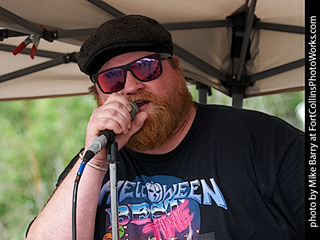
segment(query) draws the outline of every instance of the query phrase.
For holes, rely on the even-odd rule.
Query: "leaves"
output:
[[[0,222],[1,240],[11,239],[23,239],[25,231],[29,222],[37,215],[44,205],[51,194],[55,187],[56,180],[67,164],[73,157],[84,145],[86,126],[89,117],[96,104],[94,99],[90,96],[58,98],[36,100],[4,102],[0,102],[0,144],[1,148],[0,153]]]

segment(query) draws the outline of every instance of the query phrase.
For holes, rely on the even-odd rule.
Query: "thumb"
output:
[[[144,124],[144,123],[148,116],[147,112],[142,112],[144,111],[140,112],[139,112],[135,117],[131,124],[132,124],[132,125],[128,133],[130,136],[130,137],[134,134],[139,130],[141,129]]]

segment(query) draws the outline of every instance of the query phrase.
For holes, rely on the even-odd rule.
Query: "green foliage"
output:
[[[39,213],[54,189],[57,178],[64,168],[84,144],[86,125],[90,115],[96,104],[92,96],[79,96],[77,97],[69,97],[22,101],[0,102],[0,179],[0,240],[7,240],[24,239],[24,235],[29,222]],[[298,128],[303,129],[303,124],[296,118],[295,109],[298,104],[303,101],[303,92],[299,92],[256,98],[245,99],[244,108],[257,109],[282,118],[290,122]],[[230,98],[213,90],[213,95],[208,98],[208,103],[230,105]],[[190,88],[196,100],[197,95],[196,90]]]
[[[25,231],[29,222],[37,215],[44,205],[54,189],[57,178],[67,164],[73,157],[84,145],[84,141],[87,121],[92,111],[96,106],[95,100],[90,96],[81,96],[79,97],[70,97],[23,101],[0,102],[0,144],[1,148],[0,153],[0,239],[3,240],[23,239]]]

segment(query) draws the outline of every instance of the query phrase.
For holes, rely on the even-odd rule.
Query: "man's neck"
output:
[[[151,150],[144,151],[143,153],[150,154],[164,154],[169,152],[176,148],[181,142],[184,138],[188,132],[194,120],[196,114],[196,110],[195,106],[192,105],[189,110],[187,115],[186,116],[181,122],[174,134],[161,146]]]

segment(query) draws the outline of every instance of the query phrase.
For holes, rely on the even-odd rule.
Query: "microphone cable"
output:
[[[83,152],[79,154],[80,159],[82,159],[82,161],[77,173],[74,183],[73,191],[72,204],[72,239],[75,240],[77,239],[76,220],[77,199],[78,188],[81,177],[87,163],[90,159],[89,160],[85,158],[82,154],[83,154]]]

